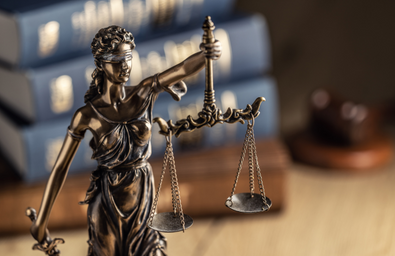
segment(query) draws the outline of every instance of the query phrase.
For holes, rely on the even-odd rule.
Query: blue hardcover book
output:
[[[8,116],[0,110],[0,148],[3,153],[25,181],[32,182],[47,179],[58,155],[70,123],[70,117],[52,121],[23,126],[16,125]],[[273,137],[277,135],[278,129],[278,102],[276,84],[274,79],[268,77],[242,81],[216,89],[217,106],[224,111],[227,107],[236,108],[245,108],[247,104],[251,104],[258,96],[266,97],[266,102],[262,103],[260,110],[260,116],[256,119],[254,129],[256,138]],[[173,138],[173,144],[176,152],[182,150],[198,150],[210,147],[222,146],[227,144],[238,143],[242,144],[246,130],[246,125],[238,124],[219,124],[211,128],[204,127],[191,133],[184,133],[178,138]],[[174,121],[183,118],[188,114],[194,115],[201,110],[203,98],[203,89],[190,91],[182,98],[180,102],[176,102],[165,93],[161,94],[154,107],[153,113],[154,117],[159,116],[166,120],[170,118]],[[93,171],[97,163],[91,159],[92,151],[88,144],[92,136],[90,132],[86,132],[85,137],[82,141],[70,168],[70,173],[75,173],[83,171]],[[165,146],[164,136],[158,133],[159,129],[158,125],[154,123],[152,135],[152,158],[163,157]]]
[[[201,24],[205,16],[210,15],[216,22],[230,15],[233,7],[235,0],[202,0],[198,1],[190,0],[179,0],[175,1],[163,0],[150,1],[146,0],[91,0],[87,1],[51,0],[18,0],[0,2],[0,33],[3,37],[0,44],[0,60],[12,66],[21,68],[34,67],[73,57],[90,52],[90,43],[96,32],[101,28],[116,24],[125,28],[133,33],[137,38],[137,42],[164,31],[173,31],[191,24]]]
[[[255,120],[254,129],[256,139],[268,137],[274,137],[278,135],[278,119],[279,113],[276,81],[270,77],[258,78],[240,81],[225,86],[215,87],[216,103],[217,107],[221,109],[223,113],[229,108],[236,109],[245,109],[248,104],[252,104],[257,97],[265,97],[266,101],[262,103],[259,117]],[[236,123],[232,124],[218,124],[211,128],[205,127],[190,133],[182,133],[179,138],[173,138],[172,142],[175,152],[182,150],[199,150],[207,148],[218,147],[235,143],[240,144],[240,150],[244,139],[247,128],[247,124]],[[167,121],[171,119],[174,124],[177,120],[184,119],[189,115],[197,119],[197,113],[203,109],[204,89],[195,89],[188,91],[186,95],[178,102],[174,101],[169,95],[162,93],[155,104],[153,114],[154,117],[160,117]],[[154,124],[152,136],[152,156],[155,157],[163,156],[166,145],[165,137],[159,133],[159,128],[158,124]]]
[[[28,70],[24,72],[17,72],[0,67],[0,100],[17,114],[29,122],[36,122],[70,116],[83,104],[83,97],[91,81],[91,74],[95,67],[91,55],[47,66]],[[271,61],[270,48],[267,25],[263,17],[259,15],[242,17],[220,24],[216,25],[215,37],[222,42],[223,52],[221,58],[214,62],[214,82],[218,85],[241,79],[257,76],[267,72],[271,67]],[[144,78],[162,71],[178,63],[199,50],[199,46],[203,32],[200,28],[170,36],[164,37],[138,44],[133,54],[133,69],[129,80],[131,84],[137,84]],[[193,77],[185,80],[189,88],[204,85],[204,71]]]

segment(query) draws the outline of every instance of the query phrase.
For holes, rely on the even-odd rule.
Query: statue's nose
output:
[[[122,61],[122,68],[127,68],[127,64],[126,61]]]

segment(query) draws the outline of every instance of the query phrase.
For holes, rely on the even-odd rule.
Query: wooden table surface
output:
[[[168,242],[168,252],[170,256],[187,255],[195,256],[234,255],[307,256],[344,255],[357,256],[395,255],[395,161],[379,171],[368,174],[358,175],[341,172],[335,172],[297,164],[292,165],[288,177],[287,201],[285,209],[281,212],[234,216],[230,217],[197,219],[192,227],[184,233],[167,234]],[[88,239],[86,229],[56,233],[52,233],[53,237],[63,237],[67,243],[59,246],[64,256],[86,256],[87,248],[86,240]],[[1,255],[13,256],[28,255],[44,255],[30,249],[34,241],[28,234],[23,236],[6,238],[0,238],[0,249]]]

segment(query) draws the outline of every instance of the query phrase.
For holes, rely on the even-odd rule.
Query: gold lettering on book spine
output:
[[[42,58],[47,57],[53,54],[57,48],[58,47],[59,39],[59,23],[56,21],[51,21],[47,23],[39,26],[38,31],[39,44],[38,47],[38,56]]]
[[[165,25],[171,22],[172,18],[173,18],[176,6],[176,1],[174,0],[151,0],[152,5],[152,9],[154,25],[159,26]],[[178,5],[182,6],[183,2],[183,0],[178,0]]]
[[[111,14],[111,19],[113,24],[122,24],[123,27],[124,25],[124,8],[123,1],[121,0],[110,0]]]
[[[148,9],[146,5],[140,0],[130,0],[128,7],[125,7],[125,12],[129,13],[124,18],[128,28],[132,31],[134,36],[138,35],[140,31],[141,26],[146,25],[148,22],[148,17],[147,13]]]
[[[95,20],[98,28],[99,27],[106,27],[107,25],[107,24],[111,23],[111,16],[109,3],[104,1],[100,1],[97,5],[97,12],[96,16],[101,18],[99,20],[95,18]],[[100,24],[97,24],[98,23]]]
[[[129,28],[131,28],[135,36],[140,31],[140,27],[148,22],[150,11],[149,1],[135,0],[131,0],[125,3],[121,0],[110,0],[108,1],[101,1],[97,2],[93,1],[89,1],[85,2],[83,11],[79,12],[74,12],[71,17],[71,21],[73,29],[73,43],[75,47],[84,47],[85,45],[90,43],[92,38],[99,29],[115,24],[124,27],[125,25]]]
[[[69,111],[72,107],[74,102],[73,97],[73,86],[71,76],[64,75],[54,79],[50,81],[50,106],[52,111],[57,114],[63,113]]]
[[[218,76],[218,72],[220,72],[223,77],[228,77],[230,76],[232,61],[232,50],[230,41],[229,36],[226,30],[220,28],[215,30],[214,32],[215,38],[216,38],[221,42],[222,46],[222,53],[221,58],[214,63],[214,76]]]

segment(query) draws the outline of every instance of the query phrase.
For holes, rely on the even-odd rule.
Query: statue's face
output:
[[[102,68],[107,78],[110,82],[117,83],[124,83],[128,81],[132,67],[132,52],[130,44],[122,43],[118,47],[113,53],[109,54],[103,56],[102,64]]]

